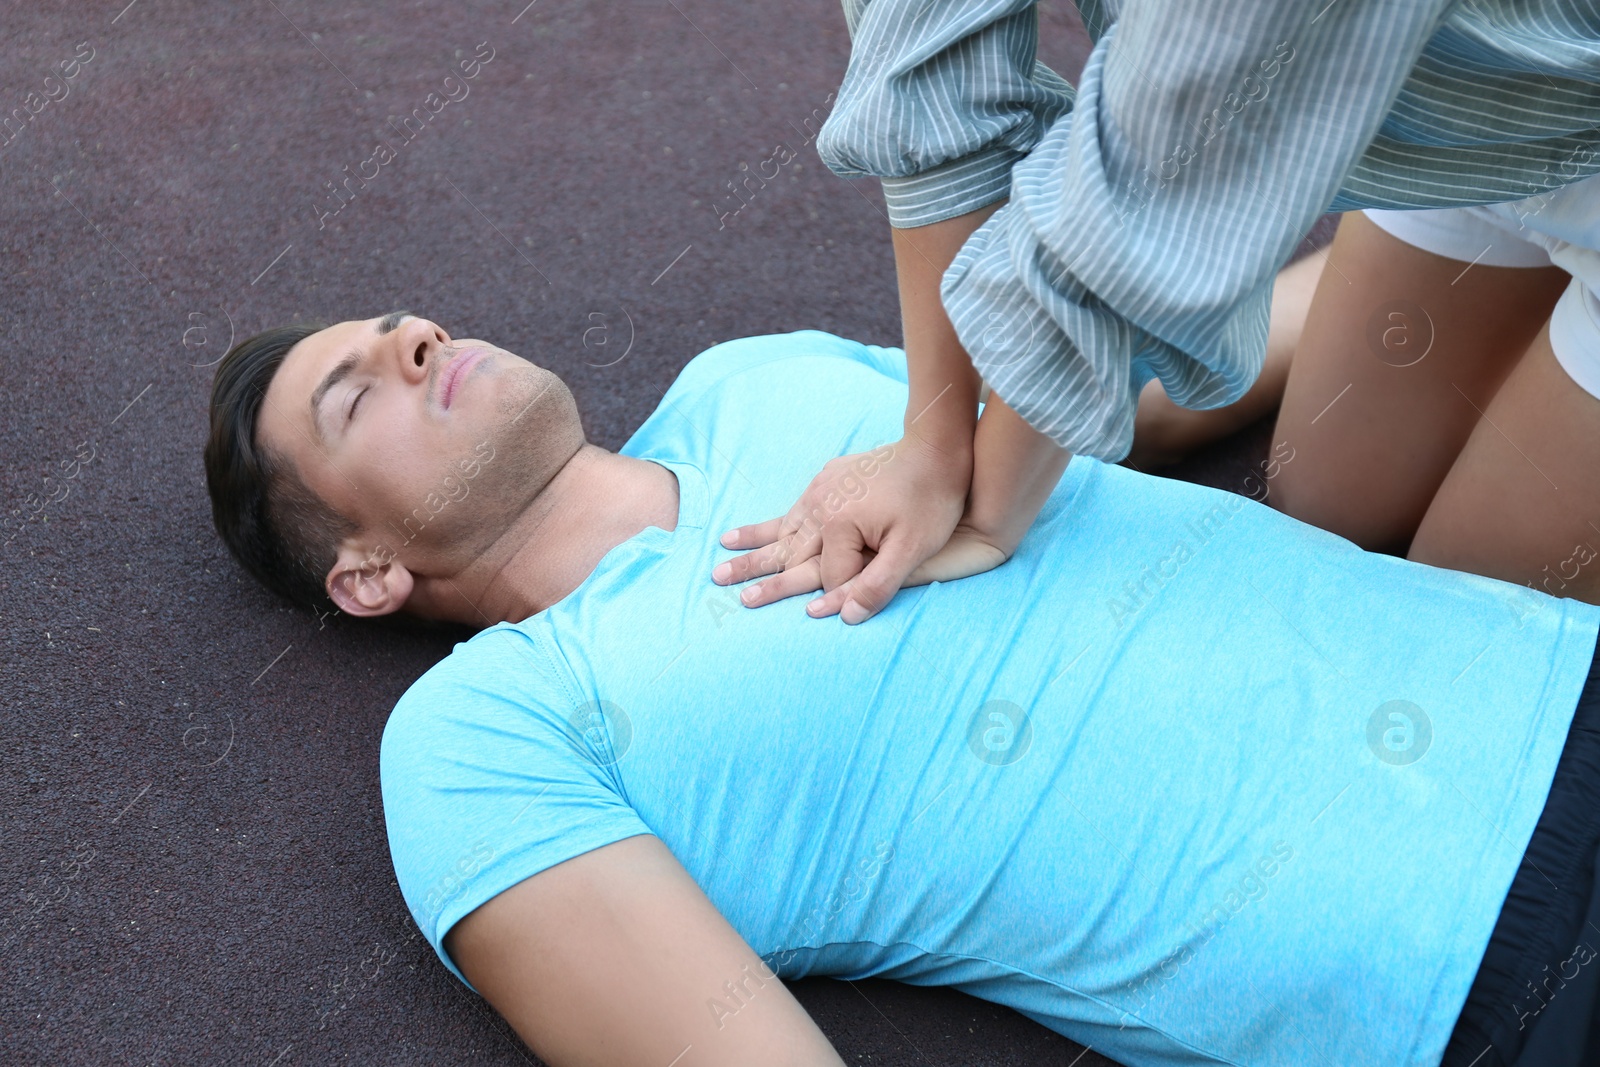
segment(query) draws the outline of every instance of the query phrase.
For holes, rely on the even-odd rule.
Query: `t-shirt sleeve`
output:
[[[381,789],[391,855],[401,892],[416,923],[450,971],[472,988],[443,947],[443,938],[458,920],[499,893],[555,864],[623,838],[651,832],[624,798],[614,767],[628,745],[627,720],[601,702],[584,703],[575,695],[539,637],[506,623],[476,634],[414,683],[399,700],[385,727],[380,752]]]

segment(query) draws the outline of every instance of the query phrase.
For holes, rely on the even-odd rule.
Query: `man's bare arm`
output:
[[[653,1064],[662,1067],[732,1067],[758,1063],[782,1067],[843,1067],[843,1062],[807,1013],[726,920],[657,837],[638,835],[592,850],[520,882],[469,913],[446,936],[444,946],[463,973],[541,1058],[555,1067]]]

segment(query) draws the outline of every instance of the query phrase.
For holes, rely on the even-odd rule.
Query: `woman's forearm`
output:
[[[971,456],[977,419],[977,403],[981,380],[944,310],[939,292],[941,278],[968,237],[1006,201],[1001,200],[969,213],[926,226],[891,229],[900,297],[905,352],[907,357],[909,394],[905,423],[905,435],[917,437],[940,452],[956,456]]]
[[[1070,461],[1072,454],[1032,426],[991,391],[975,430],[972,482],[965,522],[991,536],[1010,553],[1024,537]]]

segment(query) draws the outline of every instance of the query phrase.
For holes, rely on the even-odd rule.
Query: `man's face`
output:
[[[258,420],[257,444],[293,462],[310,490],[361,527],[344,545],[330,581],[330,592],[342,608],[369,615],[397,609],[402,603],[349,603],[360,594],[352,574],[370,579],[393,560],[413,575],[448,579],[476,559],[518,517],[585,441],[572,394],[556,374],[482,340],[454,340],[435,323],[400,311],[377,319],[345,321],[306,337],[290,351],[269,386]]]

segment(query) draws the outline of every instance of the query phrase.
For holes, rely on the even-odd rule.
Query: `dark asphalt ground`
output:
[[[201,458],[212,369],[233,339],[293,319],[348,320],[407,306],[459,335],[483,336],[557,371],[575,391],[591,442],[617,449],[692,356],[725,339],[813,327],[876,344],[901,343],[890,236],[876,179],[840,180],[820,165],[811,139],[845,70],[850,42],[835,0],[755,5],[719,0],[353,3],[157,1],[37,4],[0,2],[0,99],[7,114],[67,59],[81,60],[69,89],[0,143],[0,338],[0,719],[4,724],[0,836],[0,1061],[47,1064],[513,1064],[534,1062],[509,1028],[447,974],[411,923],[389,867],[377,775],[379,733],[394,700],[454,642],[295,613],[253,585],[211,529]],[[1108,1064],[1017,1014],[950,991],[812,978],[792,987],[851,1065]],[[355,166],[473,50],[492,51],[464,98],[450,102],[334,217],[327,185]],[[1264,422],[1169,473],[1238,491],[1270,441]],[[1089,49],[1072,7],[1048,0],[1040,57],[1073,82]],[[800,157],[722,228],[712,205],[781,142]]]

